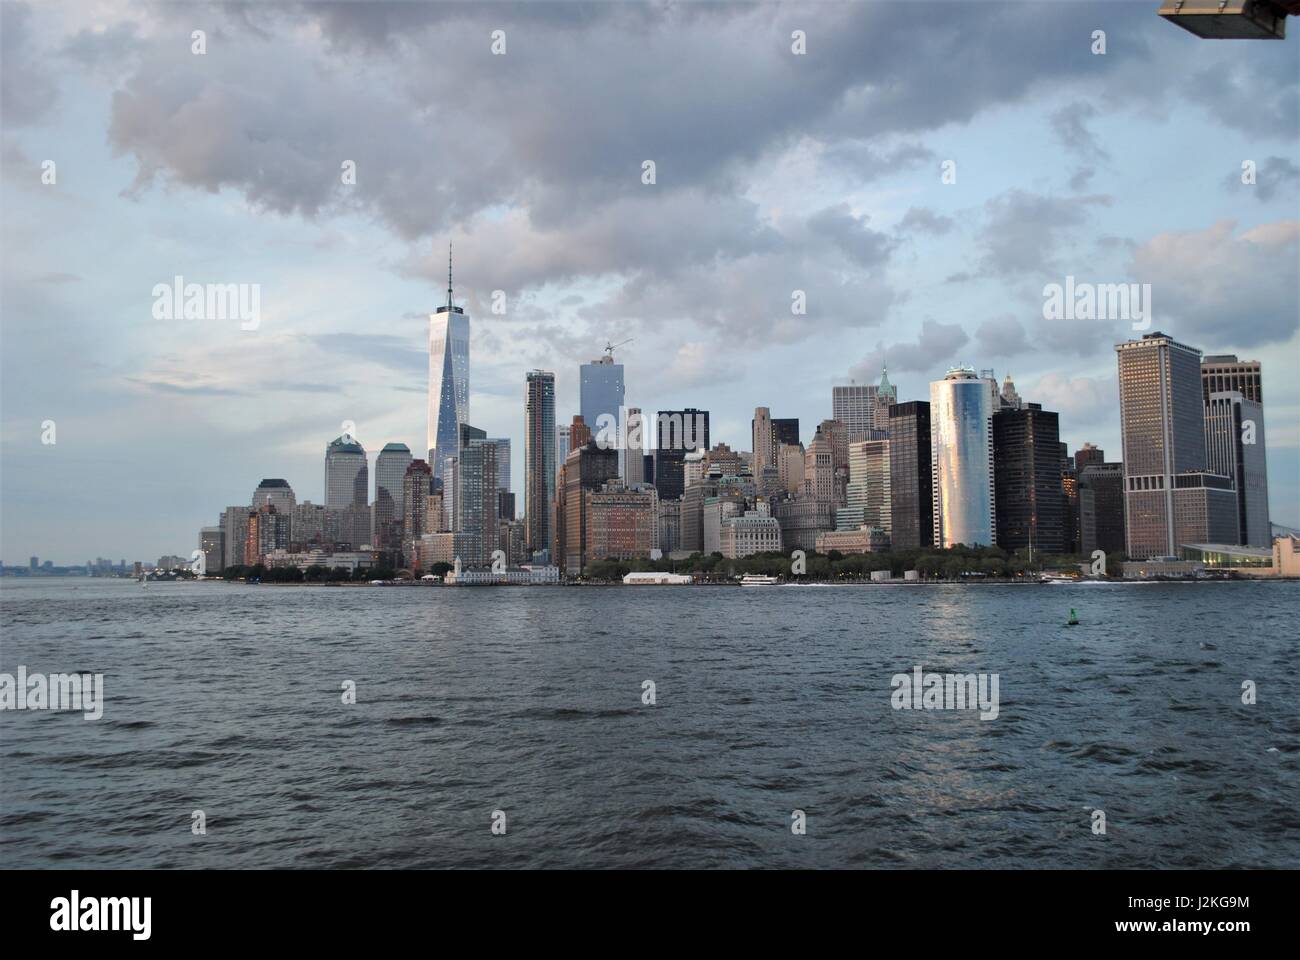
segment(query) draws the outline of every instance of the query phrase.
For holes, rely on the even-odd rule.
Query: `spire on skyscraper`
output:
[[[452,305],[452,242],[449,238],[448,267],[448,302],[447,300],[448,311],[450,312]]]

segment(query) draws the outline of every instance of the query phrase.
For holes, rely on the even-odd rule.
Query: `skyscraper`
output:
[[[1211,393],[1238,392],[1247,400],[1262,404],[1262,384],[1261,365],[1259,361],[1240,361],[1236,355],[1213,355],[1204,357],[1201,364],[1203,402],[1208,404]]]
[[[774,418],[771,420],[774,443],[774,448],[778,449],[782,443],[797,447],[800,443],[799,418]]]
[[[279,478],[268,478],[262,480],[252,495],[250,505],[255,508],[259,508],[269,502],[277,508],[281,513],[289,513],[297,501],[294,492],[286,480]]]
[[[1262,405],[1246,398],[1238,391],[1212,392],[1205,408],[1208,469],[1211,473],[1231,477],[1236,492],[1238,520],[1238,543],[1255,546],[1270,546],[1272,541],[1269,511],[1263,417]]]
[[[619,421],[625,398],[624,369],[622,364],[613,361],[612,350],[604,356],[580,366],[580,414],[594,438],[612,449],[618,441],[621,427]]]
[[[469,320],[462,308],[452,305],[451,250],[449,244],[449,260],[447,304],[430,315],[429,351],[428,434],[428,461],[435,477],[442,478],[444,460],[457,454],[460,426],[469,421],[469,349],[470,329]]]
[[[1099,462],[1088,456],[1078,473],[1079,527],[1080,553],[1089,558],[1096,549],[1108,553],[1119,553],[1125,550],[1124,519],[1124,481],[1122,463]]]
[[[625,485],[632,486],[645,482],[644,469],[644,423],[642,411],[639,407],[627,407],[620,451],[620,475]]]
[[[889,418],[891,497],[891,541],[894,549],[915,549],[932,546],[934,533],[932,484],[930,404],[925,401],[912,401],[888,407]]]
[[[873,403],[873,428],[877,430],[887,430],[889,425],[889,408],[896,403],[897,399],[896,389],[889,380],[887,373],[887,367],[882,367],[882,374],[881,379],[876,389],[876,393]]]
[[[683,472],[683,461],[688,450],[709,449],[709,412],[692,408],[682,410],[658,412],[656,425],[655,484],[661,501],[680,498],[684,489]]]
[[[1180,555],[1181,543],[1233,543],[1238,531],[1237,501],[1231,478],[1207,472],[1205,423],[1200,350],[1177,342],[1159,331],[1116,345],[1125,487],[1126,549],[1130,559]]]
[[[1030,403],[1019,408],[1007,407],[993,414],[992,427],[995,472],[996,524],[996,544],[1009,551],[1031,549],[1040,553],[1059,554],[1067,552],[1066,499],[1063,493],[1058,413],[1042,410],[1040,405]]]
[[[838,385],[832,387],[832,418],[845,425],[850,441],[866,439],[868,430],[874,428],[874,414],[876,386],[872,385],[853,383],[849,385]]]
[[[484,431],[466,424],[461,426],[461,443],[455,476],[457,486],[455,500],[457,514],[454,532],[464,535],[462,561],[468,566],[484,566],[490,564],[492,551],[496,549],[499,536],[497,513],[497,481],[498,475],[496,458],[499,448],[495,441],[487,439]]]
[[[402,540],[403,478],[413,459],[409,447],[401,443],[388,443],[381,451],[376,460],[375,473],[375,496],[372,511],[371,545],[376,549],[393,550],[399,548]]]
[[[943,380],[932,382],[930,387],[933,544],[941,549],[960,543],[969,546],[994,544],[996,528],[992,422],[996,392],[971,369],[959,367],[951,369]]]
[[[367,458],[364,448],[350,435],[344,434],[327,444],[325,460],[325,507],[330,508],[341,508],[351,506],[365,506],[368,502],[368,490],[369,484]]]
[[[559,440],[555,420],[555,379],[553,373],[535,370],[526,374],[525,413],[525,495],[526,543],[529,554],[549,550],[552,536],[551,521],[556,486],[556,446]]]
[[[497,487],[499,491],[506,492],[511,491],[511,442],[509,438],[489,438],[489,442],[495,443],[498,448],[496,456],[497,468]]]
[[[756,478],[761,476],[764,468],[776,468],[776,441],[769,407],[756,407],[751,423],[753,459],[751,465],[751,471]]]
[[[428,463],[421,459],[414,459],[406,469],[403,479],[402,519],[403,539],[403,550],[408,562],[413,562],[413,544],[426,532],[427,514],[427,501],[431,491],[432,469]]]

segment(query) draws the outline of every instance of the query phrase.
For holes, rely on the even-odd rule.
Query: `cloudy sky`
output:
[[[877,379],[884,362],[903,400],[928,398],[928,382],[958,363],[1012,374],[1022,395],[1061,413],[1062,439],[1119,454],[1114,344],[1132,334],[1129,322],[1044,320],[1043,286],[1076,281],[1151,283],[1155,328],[1204,350],[1263,360],[1272,516],[1300,526],[1300,304],[1300,35],[1281,42],[1203,42],[1157,18],[1156,3],[497,4],[3,2],[2,212],[2,560],[21,564],[31,553],[66,564],[101,555],[132,560],[188,551],[224,505],[247,502],[260,477],[287,477],[301,499],[323,500],[323,449],[348,420],[372,456],[389,440],[424,449],[427,314],[445,299],[446,243],[455,240],[457,299],[472,317],[471,422],[514,443],[514,484],[521,486],[524,371],[555,370],[562,421],[577,411],[577,366],[621,339],[629,403],[649,410],[697,406],[712,411],[713,437],[745,450],[754,406],[801,419],[805,442],[829,411],[832,384]],[[153,288],[180,274],[189,282],[259,284],[262,322],[155,318]],[[791,314],[792,291],[806,291],[807,314]],[[44,421],[55,421],[56,443],[41,443]],[[1245,160],[1257,168],[1253,186],[1241,183]],[[792,52],[793,32],[806,35],[806,54]]]

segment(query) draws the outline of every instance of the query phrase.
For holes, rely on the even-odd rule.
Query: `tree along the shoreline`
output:
[[[1078,570],[1083,558],[1067,555],[1035,556],[1031,563],[1026,550],[1011,554],[996,546],[972,548],[957,545],[945,550],[920,549],[846,555],[834,550],[826,554],[806,551],[804,571],[797,578],[815,580],[868,580],[873,571],[889,571],[891,577],[901,578],[906,570],[916,570],[922,579],[964,580],[990,578],[1012,578],[1037,574],[1044,570]],[[581,579],[603,581],[621,580],[628,572],[663,572],[698,575],[708,579],[726,580],[746,573],[795,578],[791,549],[780,553],[761,553],[738,559],[726,559],[719,553],[695,554],[683,559],[601,559],[586,565]],[[1119,576],[1122,571],[1123,554],[1113,554],[1106,557],[1107,576]]]

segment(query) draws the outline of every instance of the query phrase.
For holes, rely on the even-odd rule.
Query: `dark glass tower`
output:
[[[933,517],[930,422],[930,404],[925,401],[912,401],[888,407],[890,447],[891,541],[894,549],[914,549],[933,546]]]
[[[1036,552],[1055,554],[1068,552],[1066,506],[1062,488],[1062,463],[1058,413],[1042,410],[1039,404],[1028,404],[1023,408],[997,411],[993,417],[997,545],[1009,551],[1031,548]]]
[[[695,408],[688,408],[683,410],[658,412],[656,426],[656,446],[654,479],[660,500],[674,500],[680,498],[684,489],[683,464],[686,452],[698,449],[708,450],[710,445],[709,432],[709,413]]]

